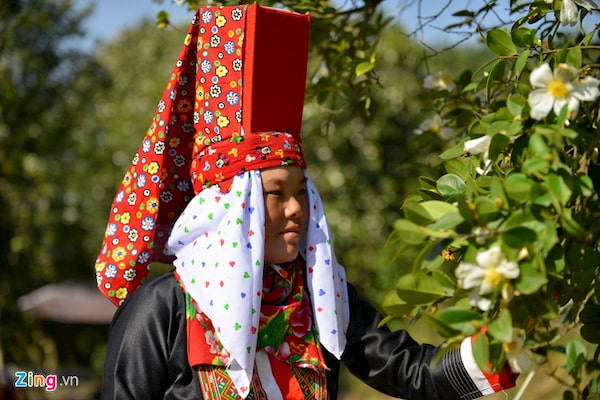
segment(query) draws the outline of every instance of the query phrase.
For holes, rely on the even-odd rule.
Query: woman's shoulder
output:
[[[119,312],[126,310],[135,310],[137,313],[146,310],[156,313],[163,311],[168,312],[177,309],[183,305],[184,299],[184,294],[179,284],[172,271],[160,274],[148,279],[141,286],[131,293],[119,308]]]

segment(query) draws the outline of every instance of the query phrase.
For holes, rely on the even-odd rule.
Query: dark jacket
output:
[[[103,377],[102,399],[202,399],[197,375],[188,364],[184,294],[172,273],[165,273],[148,281],[132,294],[117,311],[111,326]],[[482,395],[467,374],[457,350],[448,352],[440,362],[434,363],[438,348],[425,344],[418,344],[403,330],[392,332],[386,327],[377,327],[382,317],[370,304],[358,296],[354,287],[349,284],[350,322],[347,334],[347,346],[340,361],[325,351],[327,365],[330,369],[328,376],[328,390],[332,400],[337,398],[340,362],[345,364],[352,373],[369,385],[386,394],[411,400],[444,400],[473,399]]]

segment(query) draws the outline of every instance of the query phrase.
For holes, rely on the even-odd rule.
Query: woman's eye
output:
[[[268,195],[273,195],[278,196],[282,195],[282,192],[278,190],[274,190],[272,191],[268,191],[263,194]]]

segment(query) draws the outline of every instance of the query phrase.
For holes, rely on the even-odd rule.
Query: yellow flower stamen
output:
[[[497,285],[501,282],[502,278],[502,276],[500,272],[495,268],[489,268],[486,272],[484,276],[484,281],[491,287],[493,287]]]
[[[565,82],[559,79],[553,79],[550,83],[547,88],[549,93],[555,98],[561,99],[567,96],[569,91]]]

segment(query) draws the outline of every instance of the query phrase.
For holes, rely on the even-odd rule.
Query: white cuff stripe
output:
[[[461,344],[460,349],[461,356],[463,364],[467,372],[476,386],[481,392],[484,395],[495,393],[488,380],[478,366],[473,355],[471,341],[471,337],[467,337]]]

